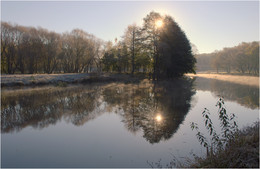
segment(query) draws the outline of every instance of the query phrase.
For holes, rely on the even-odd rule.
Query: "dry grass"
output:
[[[67,86],[67,84],[76,83],[82,83],[103,82],[111,82],[118,81],[128,83],[132,83],[139,82],[145,78],[145,75],[141,74],[138,74],[133,77],[129,75],[125,74],[105,74],[99,75],[83,73],[67,73],[63,74],[30,74],[32,75],[24,74],[19,74],[7,75],[5,74],[1,75],[1,85],[2,87],[17,86],[36,86],[52,84],[62,87]]]
[[[206,158],[197,158],[196,161],[189,167],[196,168],[259,168],[259,122],[257,122],[252,126],[248,127],[243,130],[241,130],[236,134],[236,138],[233,140],[231,142],[224,150],[218,152],[214,155],[210,156]]]
[[[55,84],[61,81],[62,82],[71,83],[75,81],[78,81],[86,78],[90,78],[88,74],[82,74],[78,73],[72,74],[66,73],[68,74],[29,74],[31,75],[25,74],[21,74],[5,75],[7,74],[1,75],[1,86],[14,86],[33,85],[48,84],[55,83]]]
[[[230,75],[214,74],[187,74],[187,76],[194,77],[200,77],[204,78],[215,79],[219,80],[226,81],[239,84],[248,85],[252,86],[259,87],[259,77],[250,76],[234,75]]]

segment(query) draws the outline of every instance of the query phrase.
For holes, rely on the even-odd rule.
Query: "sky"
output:
[[[1,21],[26,26],[41,27],[59,33],[70,31],[76,28],[81,29],[96,36],[101,39],[114,41],[115,38],[120,39],[128,25],[135,23],[142,27],[143,18],[152,11],[158,12],[164,15],[168,15],[172,16],[186,34],[191,43],[195,44],[200,53],[209,53],[228,47],[235,46],[242,42],[246,42],[259,41],[259,1],[1,1]]]

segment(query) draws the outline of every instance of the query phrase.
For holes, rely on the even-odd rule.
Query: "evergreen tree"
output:
[[[186,73],[195,73],[195,66],[196,60],[192,53],[191,45],[185,34],[181,29],[178,24],[174,21],[172,17],[168,16],[163,17],[158,13],[152,12],[144,18],[144,23],[142,28],[144,37],[143,42],[143,48],[147,48],[147,51],[149,51],[151,57],[153,68],[153,80],[157,80],[161,78],[168,78],[179,77]]]
[[[159,61],[160,77],[168,78],[177,77],[181,76],[186,73],[195,73],[195,66],[196,60],[192,53],[192,50],[191,45],[185,34],[181,29],[178,24],[174,21],[172,17],[168,16],[166,16],[163,21],[163,25],[161,29],[160,28],[159,39]]]

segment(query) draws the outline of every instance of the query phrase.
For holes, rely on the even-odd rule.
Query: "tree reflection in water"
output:
[[[101,87],[91,86],[86,86],[86,87],[60,88],[55,88],[38,90],[34,90],[23,92],[2,92],[1,113],[2,122],[1,125],[2,132],[7,132],[18,131],[27,126],[31,126],[35,128],[43,128],[56,123],[63,118],[68,122],[70,122],[76,125],[81,125],[89,120],[93,119],[101,113],[99,110],[99,106],[101,103],[98,99],[100,95],[100,90],[97,90]]]
[[[259,87],[257,87],[233,83],[212,79],[197,77],[196,82],[196,89],[199,90],[206,91],[210,91],[215,94],[215,95],[224,97],[226,101],[227,100],[235,101],[241,105],[242,105],[251,109],[254,109],[259,108]]]
[[[131,92],[122,92],[124,93],[128,93],[128,97],[126,96],[122,96],[129,101],[127,102],[117,104],[121,104],[128,103],[122,106],[124,108],[123,121],[127,129],[132,132],[142,129],[144,138],[151,143],[157,143],[162,140],[166,140],[172,137],[172,136],[177,130],[179,126],[184,119],[190,108],[190,103],[192,95],[195,94],[195,90],[193,88],[193,81],[187,80],[182,79],[169,82],[162,82],[154,84],[148,87],[136,86],[126,87],[125,91],[131,89]],[[118,99],[119,101],[124,99]]]
[[[144,138],[151,143],[157,143],[162,140],[166,140],[172,137],[184,119],[190,108],[191,97],[196,92],[193,88],[193,80],[182,79],[166,82],[149,83],[147,80],[137,84],[125,84],[121,83],[88,85],[84,86],[75,86],[64,88],[58,88],[52,87],[47,89],[31,90],[27,90],[24,92],[10,92],[6,91],[2,92],[1,113],[2,121],[1,125],[2,133],[6,133],[15,131],[17,132],[28,126],[40,129],[51,125],[55,125],[60,119],[78,126],[82,125],[106,112],[112,112],[116,113],[122,117],[125,127],[132,133],[142,130]]]

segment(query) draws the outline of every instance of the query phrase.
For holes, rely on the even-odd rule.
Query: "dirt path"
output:
[[[254,86],[259,87],[259,77],[249,76],[232,75],[228,75],[214,74],[195,74],[197,75],[191,74],[187,74],[187,76],[194,77],[200,77],[204,78],[215,79],[219,80],[226,81],[239,84]]]

